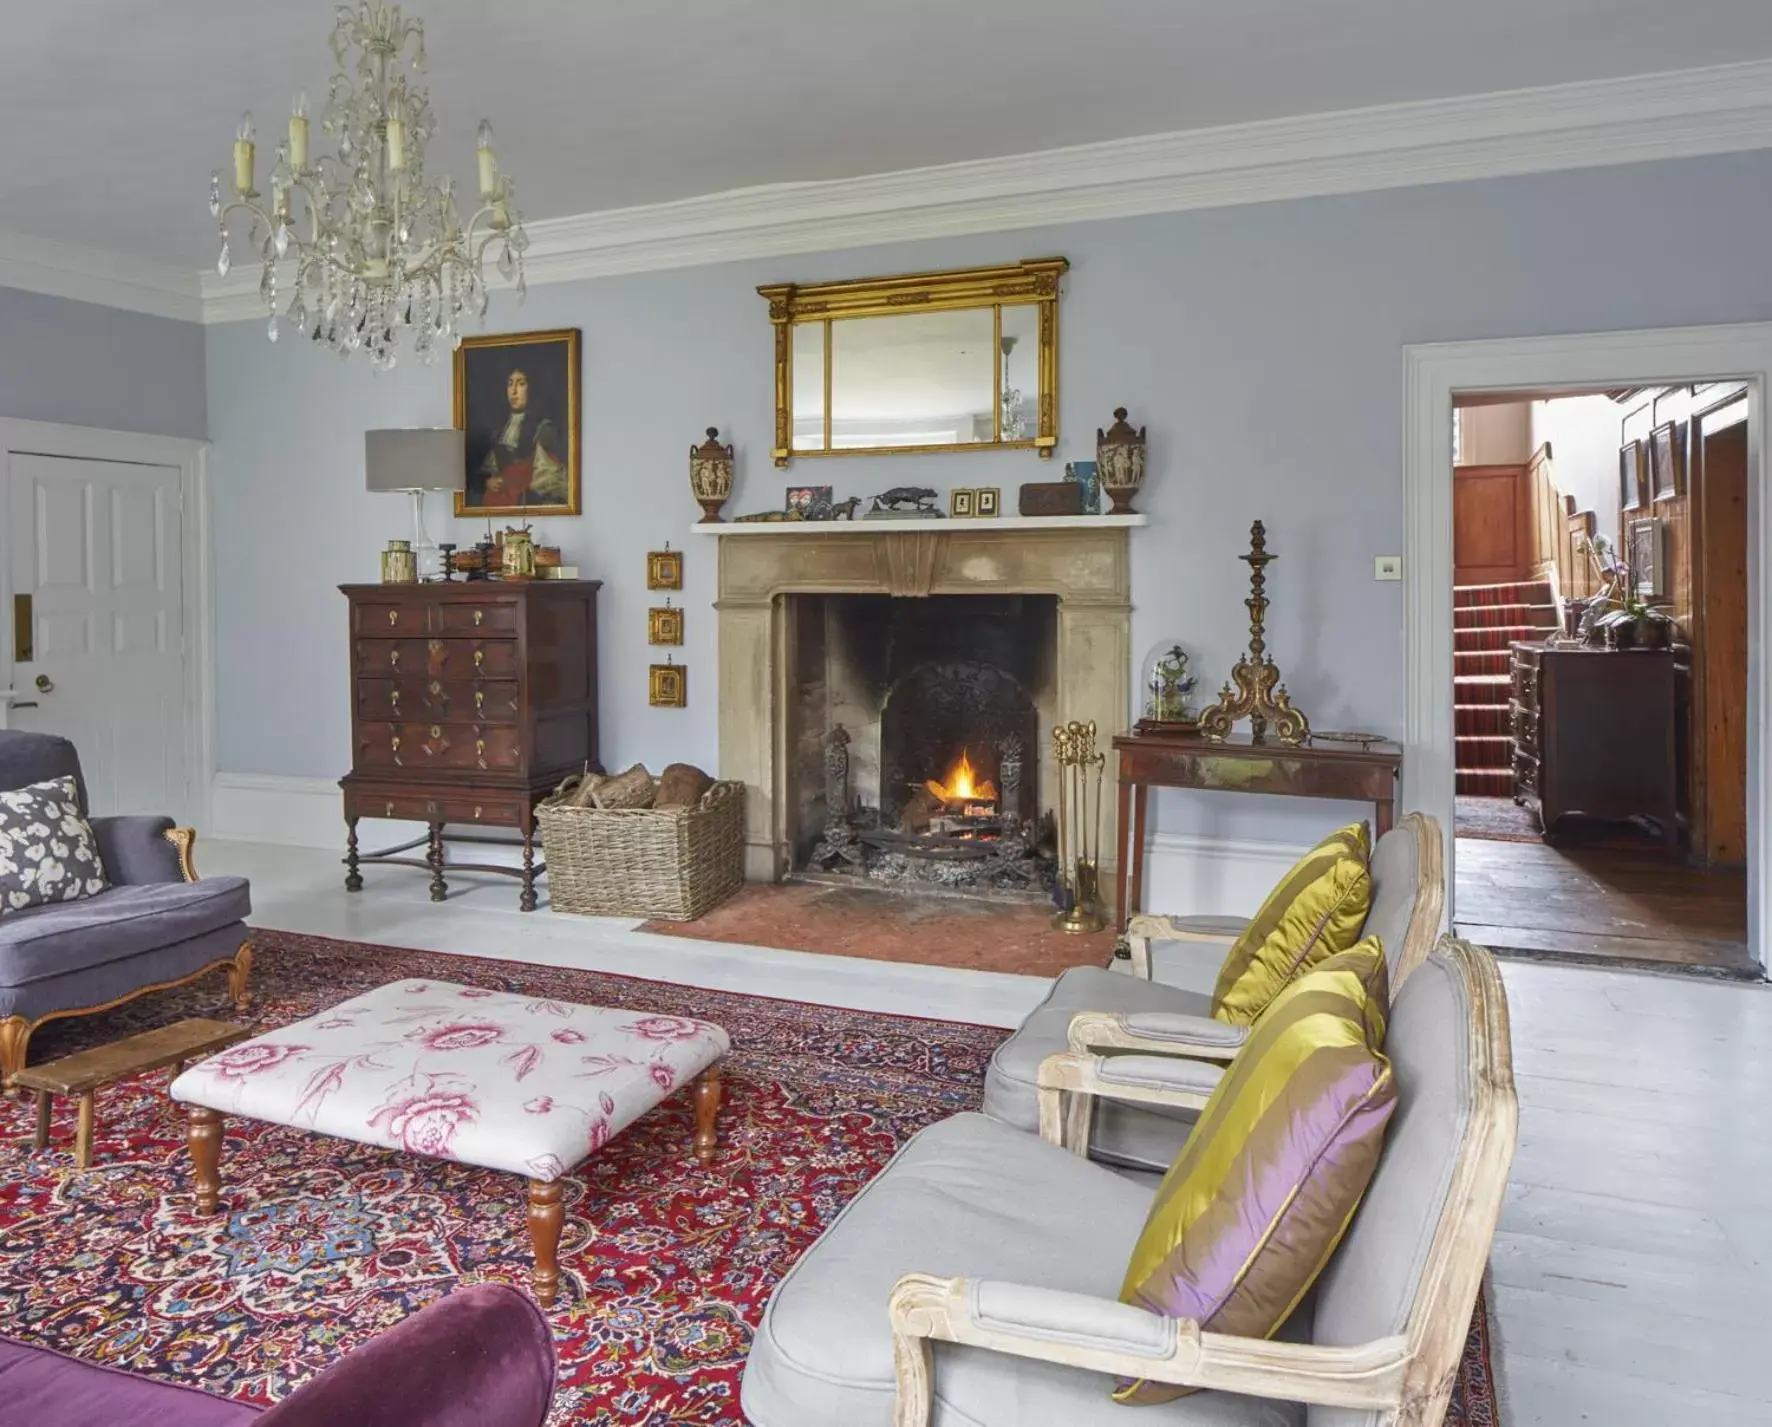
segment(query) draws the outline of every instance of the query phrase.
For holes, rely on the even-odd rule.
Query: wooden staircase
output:
[[[1556,596],[1549,581],[1537,580],[1498,584],[1460,585],[1454,591],[1454,646],[1456,790],[1459,795],[1501,797],[1512,795],[1510,645],[1515,641],[1543,638],[1557,627]]]

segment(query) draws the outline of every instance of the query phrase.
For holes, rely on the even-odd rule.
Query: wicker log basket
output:
[[[580,778],[570,779],[536,809],[543,843],[551,907],[555,912],[694,921],[743,885],[744,783],[718,780],[695,806],[665,809],[580,807],[571,801]]]

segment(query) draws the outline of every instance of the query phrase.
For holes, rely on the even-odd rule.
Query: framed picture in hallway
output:
[[[466,433],[465,487],[455,495],[456,516],[558,516],[581,514],[580,451],[580,330],[564,330],[466,337],[454,355],[453,423]]]
[[[1621,446],[1619,456],[1620,508],[1625,511],[1640,509],[1648,504],[1646,454],[1643,441],[1633,440]]]
[[[1683,430],[1674,422],[1667,422],[1655,428],[1651,436],[1650,457],[1653,497],[1657,501],[1671,499],[1683,494],[1685,489]]]

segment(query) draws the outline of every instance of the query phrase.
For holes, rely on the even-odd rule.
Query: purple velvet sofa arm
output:
[[[432,1304],[356,1349],[256,1419],[252,1427],[503,1427],[540,1427],[552,1402],[557,1360],[548,1322],[530,1299],[511,1287],[487,1284],[468,1287]]]
[[[175,826],[169,817],[131,815],[90,818],[107,878],[113,885],[141,885],[183,882],[177,848],[164,835]]]

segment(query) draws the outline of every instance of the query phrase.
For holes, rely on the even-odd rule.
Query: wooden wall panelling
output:
[[[1747,605],[1747,400],[1744,392],[1726,392],[1719,402],[1693,413],[1688,441],[1689,483],[1696,576],[1692,592],[1694,624],[1702,634],[1694,650],[1692,769],[1694,796],[1694,850],[1709,864],[1740,864],[1746,861],[1747,672],[1748,656]]]
[[[1563,517],[1564,502],[1556,484],[1552,449],[1547,443],[1536,448],[1526,466],[1530,535],[1529,550],[1530,572],[1533,578],[1548,580],[1562,595],[1567,577],[1564,572],[1562,548],[1567,541],[1566,524]]]
[[[1520,464],[1459,466],[1454,468],[1454,578],[1457,585],[1505,583],[1524,577],[1528,572],[1532,539],[1526,465]]]

